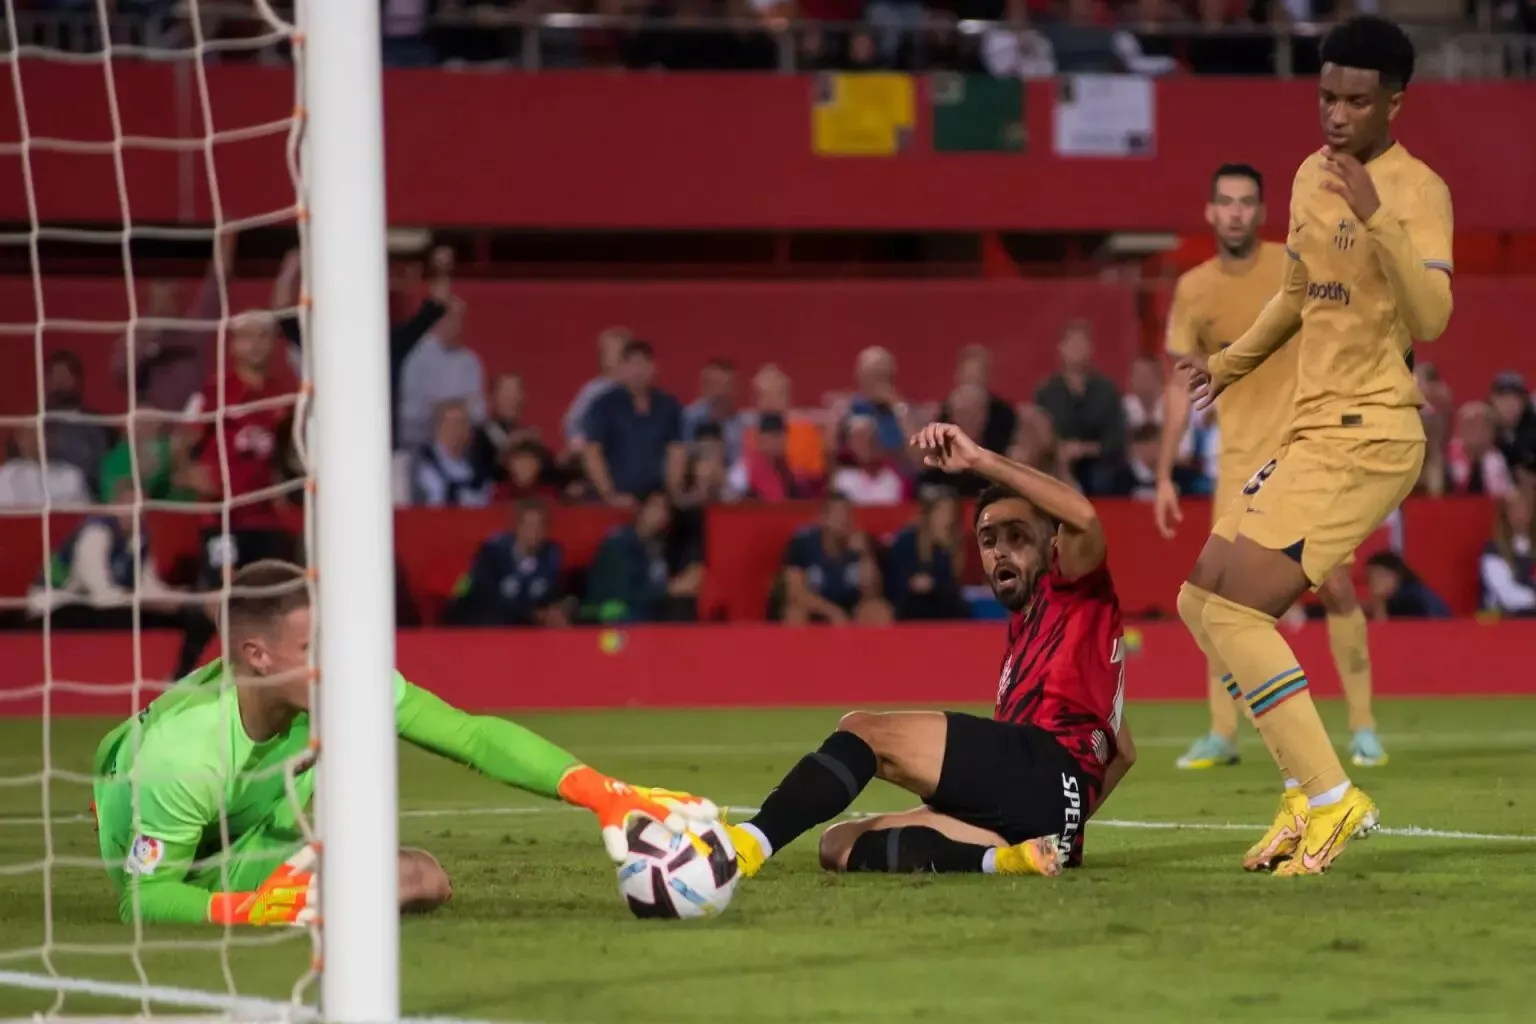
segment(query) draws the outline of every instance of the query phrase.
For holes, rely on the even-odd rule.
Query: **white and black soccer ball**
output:
[[[736,851],[724,829],[716,823],[694,823],[686,833],[675,835],[655,820],[637,816],[627,831],[628,855],[618,870],[619,891],[633,914],[639,918],[694,918],[715,916],[723,912],[730,903],[739,874]]]

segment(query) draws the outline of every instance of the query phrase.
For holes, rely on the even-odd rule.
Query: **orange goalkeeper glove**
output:
[[[579,765],[565,772],[558,786],[559,795],[568,803],[589,809],[597,815],[602,832],[604,847],[613,861],[622,862],[628,854],[626,830],[633,815],[651,817],[676,834],[686,831],[691,823],[713,822],[718,819],[718,809],[713,802],[687,793],[663,789],[632,786],[606,776],[584,765]]]
[[[320,901],[318,880],[314,873],[317,858],[312,847],[307,845],[279,867],[253,892],[215,894],[210,902],[208,918],[211,923],[232,925],[270,926],[305,926],[318,920]]]

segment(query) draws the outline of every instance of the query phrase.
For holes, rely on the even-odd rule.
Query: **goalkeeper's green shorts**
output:
[[[184,879],[185,883],[214,892],[253,892],[285,861],[296,853],[304,843],[303,835],[290,828],[274,825],[258,826],[235,839],[223,854],[198,862]]]

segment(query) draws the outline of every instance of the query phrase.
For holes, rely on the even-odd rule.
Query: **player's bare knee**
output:
[[[453,893],[452,883],[443,867],[431,854],[424,850],[408,848],[399,851],[399,888],[401,907],[404,912],[427,912],[451,901]]]
[[[848,857],[853,844],[862,830],[859,822],[843,822],[832,826],[823,832],[818,845],[818,859],[823,870],[831,872],[841,872],[846,870]]]
[[[880,713],[873,713],[860,710],[845,713],[839,720],[836,731],[853,733],[874,747],[879,729],[878,724]]]

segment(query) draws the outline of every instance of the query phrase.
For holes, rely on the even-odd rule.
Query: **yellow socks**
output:
[[[1331,650],[1341,681],[1348,708],[1348,722],[1351,732],[1375,727],[1372,711],[1372,683],[1371,664],[1367,635],[1367,621],[1362,609],[1357,606],[1349,612],[1338,615],[1328,615],[1326,619]]]
[[[1208,697],[1211,716],[1211,732],[1230,739],[1235,739],[1238,725],[1238,706],[1231,691],[1235,688],[1230,675],[1219,662],[1211,659],[1208,686]],[[1239,690],[1236,695],[1239,700],[1241,695]]]
[[[1208,601],[1215,598],[1213,594],[1186,581],[1181,587],[1177,600],[1177,608],[1182,620],[1209,661],[1211,674],[1210,682],[1213,731],[1235,737],[1237,709],[1241,708],[1252,722],[1253,716],[1232,673],[1228,672],[1209,636],[1204,623],[1204,610]],[[1278,750],[1260,730],[1261,734],[1283,777],[1290,778]],[[1223,732],[1219,724],[1228,720],[1232,723],[1229,731]]]
[[[1307,679],[1290,647],[1278,633],[1274,617],[1215,595],[1206,594],[1201,619],[1207,638],[1244,691],[1244,700],[1254,715],[1254,723],[1285,773],[1297,780],[1310,799],[1347,787],[1347,778],[1308,691]],[[1180,604],[1183,615],[1184,594],[1181,590]]]

